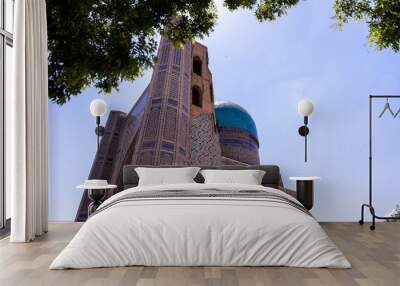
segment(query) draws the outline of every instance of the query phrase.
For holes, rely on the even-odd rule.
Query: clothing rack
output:
[[[360,225],[364,224],[364,209],[365,207],[369,208],[372,218],[372,225],[370,225],[370,230],[375,230],[375,219],[393,219],[393,217],[388,217],[380,216],[376,215],[375,210],[373,206],[372,194],[373,188],[372,184],[373,174],[373,165],[372,148],[373,124],[372,126],[373,120],[372,110],[373,104],[373,100],[377,100],[386,99],[386,100],[393,99],[400,99],[400,95],[370,95],[369,98],[369,204],[364,203],[361,207],[361,218],[359,222]]]

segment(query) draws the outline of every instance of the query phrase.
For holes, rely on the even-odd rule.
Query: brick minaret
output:
[[[219,139],[216,127],[214,104],[214,96],[212,79],[212,75],[208,67],[208,52],[206,47],[197,43],[192,48],[192,61],[191,84],[191,103],[190,112],[191,118],[190,135],[191,151],[190,149],[191,159],[191,164],[196,165],[221,165],[221,151],[219,143]]]
[[[172,42],[162,37],[159,48],[158,55],[159,60],[154,69],[149,89],[148,101],[143,119],[145,128],[138,139],[138,145],[135,151],[134,157],[134,161],[139,164],[148,165],[185,165],[189,164],[189,144],[187,137],[190,122],[189,105],[191,58],[191,45],[188,41],[182,49],[174,47]]]
[[[101,141],[99,150],[95,158],[89,175],[89,179],[106,179],[110,183],[120,186],[115,192],[122,190],[122,167],[127,164],[148,165],[204,165],[243,164],[249,160],[238,161],[234,158],[222,157],[221,152],[220,140],[216,123],[212,75],[208,67],[208,52],[206,47],[198,43],[193,44],[188,40],[182,48],[174,47],[170,41],[162,36],[158,51],[158,61],[154,68],[150,83],[128,114],[118,111],[111,111],[105,127],[106,132]],[[85,221],[87,217],[87,208],[90,202],[85,190],[77,212],[76,221]]]

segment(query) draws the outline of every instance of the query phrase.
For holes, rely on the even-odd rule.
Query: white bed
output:
[[[108,267],[135,265],[156,266],[277,266],[351,268],[350,264],[313,217],[299,207],[297,201],[290,196],[276,189],[252,185],[224,184],[203,184],[194,183],[157,186],[147,186],[131,188],[114,195],[100,206],[97,213],[91,216],[68,245],[51,264],[50,269]],[[175,192],[175,196],[163,196],[164,192]],[[214,195],[218,192],[229,194],[225,196]],[[190,196],[196,192],[203,196]],[[253,191],[261,196],[253,196]],[[152,196],[146,197],[150,192]],[[154,197],[158,193],[162,195]]]

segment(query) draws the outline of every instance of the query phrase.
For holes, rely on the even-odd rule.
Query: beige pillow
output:
[[[225,170],[205,169],[200,172],[204,178],[206,184],[213,183],[229,183],[238,184],[257,185],[261,185],[262,180],[266,172],[262,170]]]
[[[137,173],[139,178],[138,186],[157,185],[174,184],[195,183],[194,180],[200,169],[199,167],[182,167],[176,168],[172,167],[164,168],[138,167],[134,169]]]

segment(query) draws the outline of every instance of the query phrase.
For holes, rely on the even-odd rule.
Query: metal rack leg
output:
[[[364,224],[364,208],[365,204],[362,204],[361,209],[361,219],[359,220],[359,224],[362,225]]]
[[[371,206],[370,205],[370,210],[372,217],[372,225],[370,226],[370,230],[375,230],[375,219],[376,217],[374,208]]]
[[[370,211],[372,218],[372,225],[370,227],[371,230],[375,230],[375,221],[377,217],[375,213],[375,211],[374,207],[368,204],[362,204],[361,209],[361,219],[359,220],[359,224],[362,225],[364,224],[364,207],[368,207]]]

